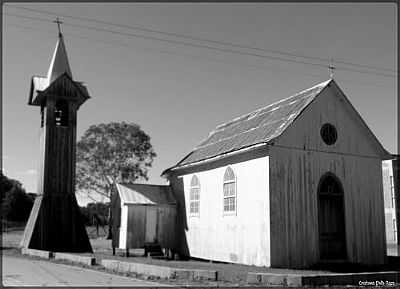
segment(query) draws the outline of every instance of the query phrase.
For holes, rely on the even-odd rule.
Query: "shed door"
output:
[[[155,206],[147,206],[146,209],[146,219],[145,242],[148,243],[152,243],[156,241],[157,217],[157,207]]]
[[[345,223],[344,206],[344,200],[342,187],[338,179],[332,174],[327,174],[321,178],[318,190],[319,234],[320,258],[321,260],[346,259],[347,255],[346,250]]]

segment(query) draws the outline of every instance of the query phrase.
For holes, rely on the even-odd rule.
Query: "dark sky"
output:
[[[183,157],[219,124],[312,86],[329,78],[329,68],[292,62],[299,61],[328,65],[331,57],[336,68],[334,78],[386,149],[396,153],[396,122],[397,92],[395,72],[397,57],[397,17],[395,4],[272,4],[268,3],[250,4],[218,4],[212,3],[190,4],[99,3],[87,4],[7,4],[3,8],[3,166],[7,175],[21,180],[28,191],[35,192],[39,145],[39,109],[27,105],[31,75],[46,75],[57,39],[57,27],[52,21],[56,16],[15,8],[22,7],[54,12],[65,22],[62,29],[74,79],[85,82],[92,97],[78,112],[78,139],[90,125],[115,121],[136,122],[147,132],[158,155],[150,172],[150,183],[165,183],[159,176],[163,170],[173,165]],[[218,41],[233,43],[258,49],[240,48],[209,42],[103,24],[98,21],[132,26]],[[153,37],[189,43],[185,45],[148,38]],[[100,20],[90,22],[68,17],[64,15]],[[286,56],[282,52],[311,57],[307,58]],[[347,66],[334,61],[350,62],[359,66]],[[280,51],[281,55],[261,50]],[[270,58],[285,58],[291,61],[274,60]],[[371,69],[364,66],[372,66],[380,69]]]

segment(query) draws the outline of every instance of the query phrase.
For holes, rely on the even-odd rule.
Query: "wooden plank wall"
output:
[[[175,249],[176,245],[176,206],[166,206],[161,206],[158,208],[157,219],[157,238],[159,243],[164,245],[163,247]]]
[[[117,190],[115,186],[115,185],[112,186],[111,201],[111,213],[112,245],[114,247],[119,247],[120,232],[121,216],[121,201]]]
[[[151,242],[151,240],[146,240],[146,235],[150,234],[152,236],[154,235],[156,241],[160,244],[162,248],[169,248],[174,249],[176,246],[176,205],[151,205],[129,204],[128,207],[127,241],[126,248],[143,248],[146,242]],[[150,214],[154,211],[155,220],[150,220]],[[156,232],[153,235],[152,231]]]
[[[333,173],[341,180],[344,190],[346,239],[348,258],[350,262],[370,264],[380,264],[384,262],[386,246],[384,224],[382,182],[381,175],[376,173],[380,168],[380,160],[374,159],[361,159],[354,157],[333,156],[329,154],[313,153],[290,150],[271,148],[271,175],[270,182],[271,192],[270,196],[271,206],[271,260],[272,266],[285,267],[306,267],[314,264],[319,261],[318,204],[317,188],[319,179],[328,171]]]
[[[62,194],[75,192],[75,174],[76,130],[76,113],[75,108],[72,103],[69,106],[69,120],[68,127],[60,127],[55,126],[55,118],[54,114],[55,100],[49,100],[47,104],[46,132],[45,151],[44,171],[43,194],[53,194],[60,193]]]
[[[174,234],[175,236],[175,249],[178,254],[185,257],[190,256],[186,235],[186,231],[188,228],[187,218],[186,211],[187,213],[186,204],[183,177],[179,177],[173,174],[168,177],[174,198],[177,202],[176,207],[176,226]]]
[[[41,147],[39,172],[39,193],[44,195],[37,203],[35,207],[36,214],[31,214],[26,231],[25,238],[21,243],[30,248],[62,252],[93,252],[91,247],[75,195],[76,122],[76,116],[77,105],[72,98],[77,98],[77,91],[72,91],[71,81],[56,81],[55,85],[50,88],[51,92],[47,95],[45,111],[45,121],[41,137]],[[56,126],[55,121],[55,102],[61,98],[69,98],[68,103],[68,126],[64,127]]]
[[[90,244],[85,227],[82,221],[82,217],[74,195],[70,194],[50,194],[38,197],[41,201],[38,204],[39,208],[35,222],[33,232],[30,239],[23,243],[28,246],[28,248],[51,251],[58,252],[93,252]]]
[[[127,248],[143,248],[145,242],[146,214],[146,210],[145,206],[137,205],[128,205],[128,212],[127,235],[127,245],[126,243]]]
[[[318,205],[317,188],[320,178],[327,172],[332,172],[338,177],[344,188],[347,247],[349,261],[358,263],[375,264],[383,264],[385,257],[385,238],[384,205],[382,186],[381,151],[375,140],[358,119],[357,114],[335,86],[331,85],[322,92],[285,131],[270,148],[271,224],[271,240],[272,266],[304,267],[311,265],[319,260],[318,228]],[[323,124],[329,122],[337,128],[338,137],[335,144],[328,146],[321,140],[320,131]]]

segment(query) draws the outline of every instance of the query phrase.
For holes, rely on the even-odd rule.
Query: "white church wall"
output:
[[[241,162],[230,165],[236,175],[236,214],[224,213],[223,202],[223,177],[228,166],[221,167],[201,172],[195,173],[200,182],[200,207],[198,216],[191,216],[189,199],[190,193],[190,185],[193,174],[188,174],[183,176],[186,212],[188,228],[186,232],[187,245],[191,256],[205,259],[261,266],[270,266],[270,242],[269,207],[269,156]]]
[[[397,249],[398,239],[397,241],[396,211],[395,192],[393,167],[392,160],[387,160],[382,163],[383,190],[384,195],[385,215],[386,242],[387,244],[387,255],[398,255]]]

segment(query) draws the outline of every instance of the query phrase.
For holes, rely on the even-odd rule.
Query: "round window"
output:
[[[320,133],[323,140],[327,145],[331,145],[335,143],[337,139],[337,131],[335,127],[331,124],[327,123],[322,126]]]

